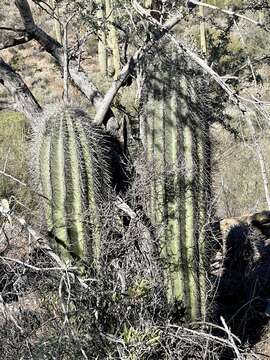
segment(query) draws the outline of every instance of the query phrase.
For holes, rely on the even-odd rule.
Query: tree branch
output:
[[[30,7],[27,0],[15,0],[15,4],[19,11],[25,27],[25,29],[29,35],[31,35],[44,49],[46,51],[53,56],[59,66],[63,69],[64,61],[64,53],[62,45],[50,36],[35,24]],[[78,70],[77,62],[74,60],[69,60],[69,73],[71,78],[73,82],[78,88],[87,98],[95,108],[97,110],[98,110],[103,100],[103,96],[98,89],[87,75],[82,69]],[[113,115],[112,111],[109,109],[106,117],[107,119]]]
[[[32,39],[31,35],[25,34],[25,35],[18,38],[15,38],[9,39],[6,41],[2,43],[0,43],[0,50],[6,49],[12,47],[26,43],[32,40],[33,38]]]
[[[14,32],[25,33],[25,29],[15,28],[8,27],[2,26],[0,26],[0,30],[9,31]]]
[[[8,101],[2,100],[0,100],[0,111],[7,110],[15,110],[16,106],[15,102],[13,102],[6,100]]]
[[[140,61],[150,48],[166,34],[183,19],[183,14],[177,14],[165,22],[160,31],[156,32],[156,31],[151,34],[150,40],[146,41],[145,45],[138,49],[135,53],[129,60],[127,64],[123,67],[117,80],[113,82],[111,86],[105,95],[103,100],[97,111],[94,121],[95,124],[99,125],[103,123],[108,110],[109,109],[114,98],[118,92],[120,88],[124,85],[129,75],[134,72],[134,70]],[[136,0],[133,0],[133,5],[138,12],[142,15],[147,18],[152,16],[148,12],[148,11],[141,7]]]
[[[209,4],[196,0],[189,0],[189,2],[195,4],[193,5],[197,5],[205,7],[210,9],[219,11],[230,16],[238,17],[252,23],[268,32],[270,32],[270,30],[266,25],[259,22],[246,16],[232,10],[223,9],[217,6]]]
[[[22,113],[30,120],[31,120],[33,125],[38,121],[38,117],[41,113],[42,109],[36,100],[27,86],[24,82],[19,74],[17,74],[0,56],[0,82],[9,92],[13,97],[15,101],[16,105],[16,110]]]

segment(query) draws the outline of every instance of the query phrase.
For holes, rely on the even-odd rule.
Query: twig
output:
[[[258,21],[252,19],[246,16],[232,10],[229,10],[223,9],[217,6],[205,3],[200,1],[194,0],[188,0],[190,3],[212,9],[212,10],[216,10],[231,16],[238,17],[252,23],[268,32],[270,32],[270,30],[263,24]]]
[[[223,327],[224,325],[224,329],[228,336],[228,339],[236,355],[238,360],[244,360],[244,358],[240,353],[238,348],[235,343],[234,339],[231,332],[226,323],[224,318],[222,316],[220,317]]]
[[[15,177],[9,174],[2,170],[0,170],[0,175],[1,175],[19,184],[24,187],[28,188],[31,192],[39,196],[48,201],[50,201],[46,196],[36,191],[31,189],[28,185]]]
[[[16,263],[24,266],[28,268],[32,269],[36,271],[70,271],[74,270],[72,271],[79,269],[76,267],[47,267],[41,268],[16,259],[8,257],[2,256],[0,256],[0,259],[7,261],[15,262]]]

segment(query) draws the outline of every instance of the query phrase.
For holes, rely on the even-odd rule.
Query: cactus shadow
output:
[[[220,324],[220,317],[222,316],[231,330],[240,340],[242,345],[247,344],[251,346],[255,345],[261,338],[270,318],[270,242],[265,235],[259,234],[248,224],[240,224],[233,226],[227,234],[225,248],[226,246],[225,257],[222,265],[223,269],[219,277],[215,302],[216,304],[214,318],[214,322]],[[233,359],[233,355],[230,350],[225,350],[220,359]]]

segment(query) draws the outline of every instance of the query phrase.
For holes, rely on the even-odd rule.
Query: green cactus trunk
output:
[[[199,319],[205,314],[206,302],[206,264],[207,250],[206,237],[207,219],[211,196],[211,169],[208,103],[203,95],[202,83],[194,78],[199,76],[194,73],[194,69],[189,68],[183,56],[178,59],[173,53],[168,62],[164,57],[152,67],[148,67],[144,91],[147,100],[144,109],[143,140],[148,162],[153,170],[153,178],[151,190],[151,204],[149,204],[149,214],[153,222],[161,228],[160,244],[167,282],[168,300],[172,302],[177,300],[182,302],[191,320]]]
[[[91,126],[89,118],[80,110],[66,107],[53,112],[44,119],[41,128],[37,129],[32,147],[35,152],[35,177],[39,180],[38,185],[40,190],[46,199],[46,203],[44,207],[47,226],[55,240],[54,245],[66,261],[76,258],[83,259],[89,257],[92,262],[97,262],[99,257],[101,230],[99,209],[111,185],[110,163],[109,159],[110,153],[110,138],[97,127]]]

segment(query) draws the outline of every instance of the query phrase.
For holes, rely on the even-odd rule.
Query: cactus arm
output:
[[[154,141],[154,133],[155,111],[155,104],[153,92],[149,91],[147,95],[147,99],[148,99],[146,107],[147,117],[147,121],[145,127],[145,138],[146,144],[145,146],[147,159],[150,164],[150,171],[153,175],[155,172],[154,149],[155,144]],[[154,223],[155,221],[155,177],[153,180],[153,185],[150,190],[151,194],[150,195],[150,205],[149,203],[151,221]]]
[[[193,197],[192,189],[193,177],[193,169],[192,146],[192,132],[189,126],[185,126],[184,133],[185,152],[186,172],[186,201],[185,205],[186,219],[185,227],[186,237],[187,261],[189,274],[189,278],[188,291],[190,303],[191,318],[194,318],[195,314],[195,307],[196,289],[193,273],[194,250],[193,243],[194,233],[193,229],[194,221],[193,214],[194,216]]]
[[[155,145],[153,149],[154,153],[154,157],[156,165],[155,178],[155,209],[156,207],[155,215],[155,219],[157,223],[162,223],[164,219],[164,180],[163,176],[164,172],[164,132],[163,109],[163,102],[161,101],[162,93],[162,86],[159,86],[159,91],[155,92],[154,96],[155,116],[153,124],[153,134],[154,138],[153,140]],[[154,87],[158,88],[158,83],[157,85],[155,81]]]
[[[207,300],[206,296],[207,292],[206,273],[208,268],[209,256],[209,250],[207,247],[207,241],[209,229],[207,224],[213,210],[211,210],[212,206],[211,201],[211,177],[208,176],[211,172],[211,144],[209,130],[209,123],[205,122],[201,142],[201,158],[202,164],[201,173],[201,177],[202,195],[200,211],[201,235],[199,240],[200,252],[200,265],[200,277],[202,304],[202,316],[205,317],[206,315],[205,311],[207,304]]]

